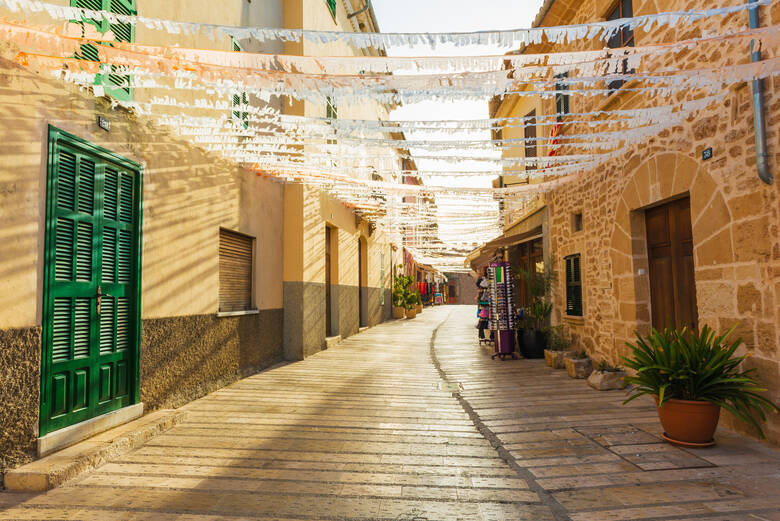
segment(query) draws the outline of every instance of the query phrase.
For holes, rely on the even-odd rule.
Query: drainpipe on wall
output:
[[[759,178],[766,184],[772,184],[774,180],[774,176],[769,169],[766,136],[766,123],[763,102],[763,85],[761,79],[757,78],[752,80],[753,114],[754,112],[754,129],[756,144],[756,154],[757,170]],[[758,6],[754,6],[749,9],[749,20],[750,28],[754,29],[759,27],[759,17]],[[751,43],[751,61],[756,62],[761,61],[761,53],[760,46],[756,49],[756,44],[754,39]],[[751,4],[754,0],[748,0],[747,4]]]
[[[350,19],[366,11],[370,8],[370,0],[366,0],[366,4],[364,8],[348,15],[348,19]]]

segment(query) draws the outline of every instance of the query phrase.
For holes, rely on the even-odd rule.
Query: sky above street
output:
[[[544,0],[483,0],[478,3],[467,0],[372,0],[381,32],[464,32],[526,28],[530,27]],[[488,118],[488,99],[478,101],[445,102],[431,101],[406,105],[394,111],[391,118],[401,120],[480,119]],[[388,54],[395,56],[408,56],[501,55],[513,49],[485,46],[466,47],[440,46],[433,50],[426,47],[389,49]],[[421,170],[488,170],[496,167],[492,164],[465,162],[457,165],[428,160],[417,160],[417,167]],[[427,184],[480,187],[490,187],[492,179],[487,177],[471,177],[463,178],[439,177],[426,180]],[[407,139],[445,139],[449,140],[490,139],[490,132],[470,133],[452,133],[439,135],[407,133]],[[441,238],[448,242],[467,238],[461,229],[440,229]],[[437,200],[440,212],[457,211],[459,200],[443,200],[440,196]],[[500,158],[500,152],[496,151],[489,155]],[[362,0],[358,0],[352,5],[362,5]],[[426,150],[412,151],[425,154]]]

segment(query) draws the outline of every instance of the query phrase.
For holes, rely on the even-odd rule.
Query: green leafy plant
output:
[[[567,334],[563,326],[554,326],[549,329],[548,336],[548,349],[554,351],[564,351],[568,349],[571,344],[571,339]]]
[[[606,361],[607,360],[602,360],[598,365],[596,370],[600,372],[620,372],[623,370],[617,366],[613,366]]]
[[[657,397],[659,407],[669,399],[705,401],[715,404],[730,412],[742,421],[755,427],[760,436],[765,437],[758,420],[765,421],[767,412],[778,412],[778,407],[759,393],[765,392],[756,378],[755,369],[741,370],[740,366],[749,356],[734,356],[742,341],[738,339],[732,342],[727,340],[734,328],[719,336],[709,326],[704,326],[699,334],[684,329],[680,331],[668,330],[661,332],[654,330],[646,338],[637,333],[637,343],[626,343],[633,353],[631,358],[622,357],[628,367],[636,371],[636,375],[624,379],[634,386],[624,404],[644,394]]]
[[[550,297],[551,290],[557,278],[557,274],[554,268],[554,263],[552,255],[550,261],[546,263],[543,271],[538,271],[534,269],[528,270],[520,269],[516,278],[524,280],[525,284],[529,291],[531,299],[530,304],[524,309],[524,319],[526,327],[540,331],[548,331],[550,314],[552,314],[553,306]]]
[[[410,297],[413,293],[411,288],[412,288],[414,280],[413,276],[404,276],[402,273],[403,265],[399,264],[398,267],[398,272],[394,282],[392,295],[393,297],[393,305],[397,307],[407,307],[407,303]]]

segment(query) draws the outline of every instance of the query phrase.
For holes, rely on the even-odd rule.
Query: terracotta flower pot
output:
[[[417,314],[417,309],[415,308],[407,308],[406,311],[406,317],[407,319],[411,319],[416,318]]]
[[[720,407],[709,402],[669,399],[657,411],[667,439],[673,442],[677,441],[686,444],[711,444],[719,421]]]
[[[394,319],[403,319],[405,316],[405,311],[403,307],[399,306],[393,306],[392,310],[392,314]]]
[[[422,313],[423,309],[423,305],[421,304],[417,304],[416,307],[416,313]]]

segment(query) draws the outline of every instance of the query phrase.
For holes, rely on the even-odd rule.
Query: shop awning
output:
[[[489,242],[477,250],[475,250],[466,258],[472,268],[475,269],[487,263],[495,254],[499,249],[517,244],[543,236],[542,235],[542,226],[539,226],[525,232],[510,234],[512,235],[503,234]]]

